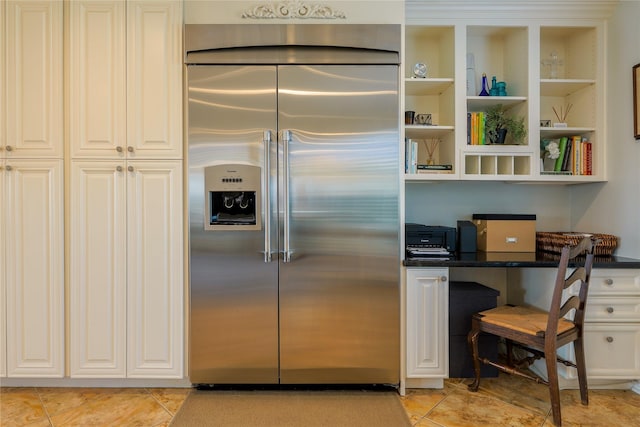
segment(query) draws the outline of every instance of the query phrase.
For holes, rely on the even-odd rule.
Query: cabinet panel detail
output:
[[[122,162],[114,161],[102,162],[98,161],[72,162],[71,177],[70,283],[70,364],[72,377],[125,377],[126,327],[126,277],[125,172],[122,167]]]
[[[587,369],[589,378],[640,378],[640,324],[602,324],[586,323],[585,328],[585,352],[587,360]]]
[[[62,160],[20,160],[6,160],[5,165],[10,165],[12,169],[2,171],[4,178],[4,196],[2,202],[5,218],[5,269],[2,273],[6,275],[6,310],[7,376],[12,377],[62,377],[64,372],[64,281],[63,213],[62,209],[63,171]]]
[[[62,99],[63,65],[63,2],[41,2],[7,2],[6,7],[6,56],[6,99],[6,120],[7,132],[5,144],[12,149],[6,151],[7,157],[28,157],[37,156],[55,158],[61,158],[63,150],[63,103]],[[4,33],[2,39],[5,44]]]
[[[445,378],[448,373],[448,269],[407,269],[407,355],[406,378]]]
[[[182,128],[181,124],[182,86],[181,35],[182,17],[180,11],[180,3],[171,1],[158,3],[142,2],[128,2],[127,28],[127,86],[129,95],[127,99],[128,123],[128,144],[135,149],[128,156],[138,158],[181,158]]]
[[[126,95],[125,64],[126,56],[125,33],[125,2],[88,2],[70,2],[70,23],[69,27],[70,49],[70,108],[71,156],[76,157],[114,157],[118,155],[116,148],[126,146],[126,116],[125,101]]]
[[[182,170],[180,161],[148,162],[128,162],[133,168],[127,178],[128,254],[128,377],[169,377],[178,378],[182,377],[183,284],[182,199],[181,182]]]

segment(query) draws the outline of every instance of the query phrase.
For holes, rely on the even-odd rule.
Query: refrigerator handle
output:
[[[270,183],[270,178],[271,168],[270,161],[271,157],[270,153],[271,149],[271,130],[265,130],[263,134],[264,152],[264,166],[263,170],[264,192],[264,207],[263,205],[265,231],[264,232],[264,262],[267,263],[271,262],[271,206]]]
[[[283,198],[284,204],[283,208],[284,212],[283,219],[284,230],[283,257],[283,262],[291,262],[291,255],[289,243],[290,225],[289,186],[289,143],[291,139],[291,130],[285,130],[282,132],[283,148],[283,161],[284,165],[283,184]]]

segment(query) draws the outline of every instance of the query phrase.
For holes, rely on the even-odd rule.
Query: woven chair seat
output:
[[[548,322],[548,312],[533,307],[515,306],[511,306],[505,305],[479,313],[483,322],[521,332],[527,334],[537,336],[544,336]],[[564,319],[560,319],[558,323],[557,333],[561,334],[576,327],[573,323]]]

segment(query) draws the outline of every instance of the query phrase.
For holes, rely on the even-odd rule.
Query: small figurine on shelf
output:
[[[506,86],[506,82],[497,82],[496,86],[497,96],[507,96]]]
[[[490,91],[490,96],[498,96],[497,80],[495,75],[492,78],[492,82]]]
[[[550,79],[554,79],[558,78],[558,67],[563,64],[563,60],[559,59],[558,54],[555,50],[550,53],[550,59],[544,60],[541,61],[542,65],[550,67],[549,76]]]
[[[482,88],[480,94],[479,92],[479,96],[490,96],[487,77],[485,72],[482,75],[481,86]]]

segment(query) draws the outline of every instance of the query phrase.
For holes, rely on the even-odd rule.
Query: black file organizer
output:
[[[467,342],[467,335],[471,328],[471,318],[474,313],[497,307],[497,298],[501,292],[475,282],[451,281],[449,287],[449,378],[470,378],[475,376],[471,356]],[[481,356],[497,359],[498,351],[498,337],[490,335],[480,335],[479,340],[479,351]],[[481,364],[481,377],[494,377],[498,376],[498,370],[491,366]]]

